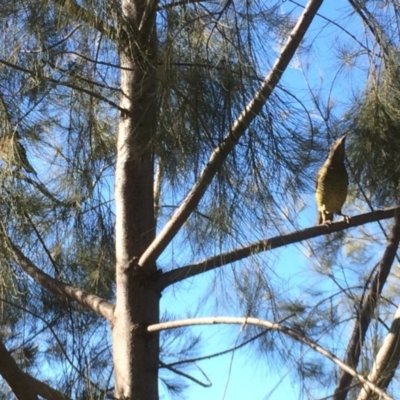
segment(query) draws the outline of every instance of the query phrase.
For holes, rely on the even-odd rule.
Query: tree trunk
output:
[[[127,40],[120,50],[121,80],[121,97],[120,106],[127,111],[121,113],[118,133],[115,194],[116,214],[116,302],[113,325],[113,348],[115,375],[115,395],[116,399],[145,400],[158,400],[158,373],[159,347],[158,336],[146,333],[146,326],[159,321],[159,303],[160,293],[152,289],[149,278],[156,273],[156,265],[147,265],[142,268],[137,267],[137,260],[155,237],[155,222],[153,202],[153,182],[154,164],[153,143],[157,122],[156,38],[154,15],[149,17],[149,3],[134,1],[122,1],[122,9],[125,19]],[[142,20],[147,18],[147,24]]]

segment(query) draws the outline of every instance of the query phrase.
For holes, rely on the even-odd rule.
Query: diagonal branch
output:
[[[336,27],[347,35],[354,41],[356,42],[358,46],[363,49],[368,53],[370,53],[370,51],[367,46],[360,41],[357,37],[344,27],[342,23],[335,22],[333,19],[327,17],[322,14],[318,13],[315,14],[321,19],[326,21],[330,24]],[[298,2],[294,0],[289,0],[290,3],[294,4],[299,7],[304,8],[304,5],[303,5]],[[349,0],[350,2],[351,4],[351,0]]]
[[[207,164],[203,170],[199,178],[187,195],[183,202],[159,234],[154,240],[141,257],[138,263],[141,267],[147,264],[153,264],[175,236],[199,203],[214,177],[245,131],[256,116],[261,110],[276,86],[300,44],[323,0],[309,0],[308,4],[291,33],[280,55],[276,61],[270,72],[253,98],[238,117],[219,146],[214,149]]]
[[[121,107],[113,101],[106,97],[94,91],[86,89],[84,87],[67,82],[62,81],[57,79],[46,77],[45,81],[56,85],[63,86],[67,87],[86,94],[99,100],[104,102],[117,109],[121,112],[127,114],[131,112],[126,109]],[[0,64],[4,65],[19,71],[27,74],[32,75],[32,71],[3,59],[0,59]],[[94,81],[93,84],[97,84]]]
[[[358,367],[357,366],[368,328],[378,303],[379,298],[385,284],[395,257],[400,241],[400,217],[396,216],[393,228],[385,251],[380,262],[375,276],[368,293],[363,302],[358,314],[346,352],[346,364],[354,368]],[[352,376],[344,371],[342,372],[332,400],[344,400],[350,388]]]
[[[382,389],[386,389],[392,379],[400,361],[400,305],[395,314],[394,319],[389,332],[386,337],[377,355],[371,372],[368,376],[368,380],[374,383]],[[370,389],[364,386],[360,393],[358,400],[379,400],[379,397],[375,393],[371,393]]]
[[[69,398],[45,383],[38,380],[21,370],[14,359],[8,351],[0,339],[0,374],[8,384],[18,400],[37,400],[41,398],[52,400],[66,400]]]
[[[349,2],[357,14],[359,15],[363,22],[368,28],[374,37],[376,41],[380,47],[383,53],[385,60],[389,62],[390,56],[390,41],[386,34],[376,21],[375,17],[369,12],[365,5],[356,0],[349,0]]]
[[[383,210],[379,210],[351,217],[348,223],[344,220],[331,223],[329,226],[323,225],[316,226],[299,231],[255,242],[241,248],[214,256],[190,265],[187,265],[161,274],[155,286],[161,290],[168,286],[183,280],[231,263],[238,261],[249,256],[302,241],[308,239],[314,238],[329,233],[336,232],[353,227],[380,220],[392,218],[400,214],[400,206]]]
[[[42,330],[48,329],[51,333],[57,343],[58,347],[65,358],[70,367],[72,368],[93,387],[97,389],[101,392],[105,393],[105,390],[101,388],[94,382],[89,378],[86,370],[85,372],[81,370],[75,365],[73,360],[71,359],[66,350],[58,335],[54,330],[53,325],[57,320],[57,318],[49,322],[42,316],[25,307],[19,305],[4,298],[0,297],[0,302],[5,303],[13,307],[23,311],[29,314],[35,318],[40,320],[46,326]]]
[[[81,289],[52,278],[51,276],[45,273],[33,264],[33,262],[25,256],[19,248],[12,242],[10,238],[7,238],[8,243],[11,252],[15,260],[25,272],[35,280],[38,284],[56,294],[60,295],[78,303],[102,316],[110,322],[113,320],[114,307],[112,304],[98,296],[87,292]]]
[[[166,369],[167,369],[176,374],[184,377],[189,380],[190,380],[199,385],[203,387],[211,387],[212,383],[207,376],[208,375],[205,375],[203,371],[201,371],[206,379],[207,379],[207,382],[203,382],[199,380],[188,374],[160,361],[160,366],[161,366]]]
[[[359,374],[352,368],[343,362],[331,352],[314,341],[308,338],[302,333],[278,323],[251,317],[211,317],[209,318],[196,318],[167,322],[151,325],[147,327],[147,332],[159,332],[163,330],[172,329],[188,326],[220,324],[227,324],[252,325],[262,327],[280,332],[308,346],[317,352],[321,354],[344,370],[351,374],[372,391],[380,395],[382,399],[390,400],[394,399],[388,395],[374,384]]]

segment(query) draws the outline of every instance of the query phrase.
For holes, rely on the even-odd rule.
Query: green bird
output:
[[[18,169],[24,168],[26,172],[36,174],[36,172],[30,164],[27,158],[26,151],[22,144],[21,145],[19,135],[17,131],[13,132],[7,133],[0,137],[0,156],[5,163]]]
[[[347,222],[350,218],[342,213],[342,207],[347,197],[348,181],[348,175],[344,164],[345,156],[345,135],[334,142],[330,150],[329,155],[325,162],[319,171],[316,178],[316,200],[318,208],[318,224],[328,224],[333,221],[334,214],[342,215]]]

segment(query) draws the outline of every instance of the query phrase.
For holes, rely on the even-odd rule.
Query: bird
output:
[[[330,224],[333,220],[334,214],[343,216],[347,223],[349,220],[349,216],[342,214],[342,207],[347,197],[348,181],[348,176],[344,162],[345,158],[345,145],[346,135],[335,141],[330,149],[328,157],[316,176],[316,200],[318,208],[318,218],[317,225]]]
[[[4,162],[8,165],[16,167],[19,171],[22,167],[28,173],[36,174],[36,172],[28,161],[25,148],[23,146],[20,142],[18,131],[4,133],[0,140],[0,156]]]

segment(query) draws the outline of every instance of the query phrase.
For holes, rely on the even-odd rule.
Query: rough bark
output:
[[[121,98],[120,105],[126,112],[121,113],[118,133],[115,195],[116,215],[116,301],[113,330],[113,349],[115,376],[115,399],[158,400],[158,359],[159,349],[158,336],[146,334],[146,326],[159,320],[159,293],[151,288],[151,276],[156,273],[156,265],[147,265],[146,269],[137,267],[137,260],[153,240],[155,233],[155,224],[153,204],[153,169],[154,159],[152,143],[156,128],[157,110],[156,48],[155,25],[155,4],[126,0],[122,2],[122,10],[128,30],[123,35],[128,38],[120,47],[121,83]]]

